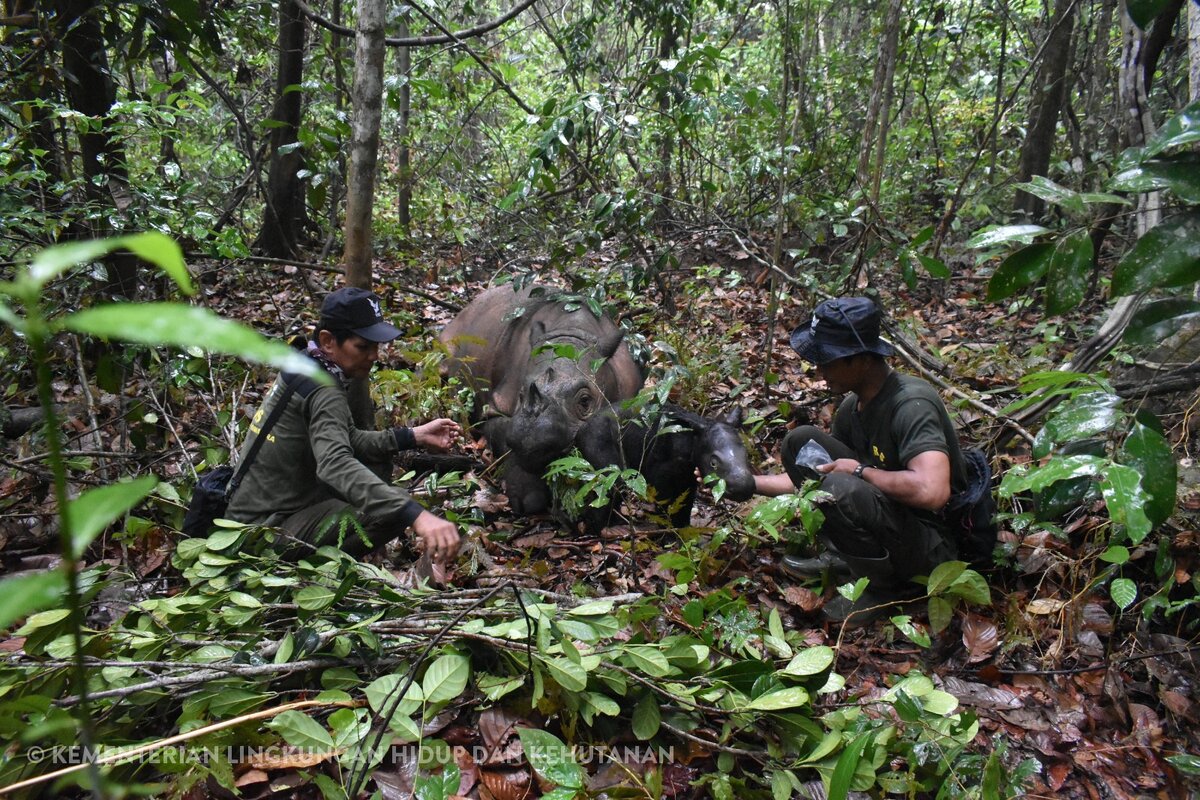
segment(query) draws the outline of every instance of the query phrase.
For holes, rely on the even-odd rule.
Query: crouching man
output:
[[[818,479],[833,500],[821,508],[826,517],[818,537],[823,549],[815,558],[783,557],[780,569],[796,578],[808,578],[827,570],[850,579],[870,578],[868,590],[854,603],[838,595],[822,609],[826,619],[840,621],[855,613],[853,622],[862,623],[875,614],[857,613],[910,595],[917,587],[908,582],[914,575],[928,575],[939,563],[956,558],[956,545],[940,513],[953,493],[966,487],[966,469],[952,420],[934,388],[923,380],[894,372],[886,359],[894,352],[890,344],[880,339],[880,311],[871,299],[850,297],[825,301],[817,307],[810,321],[794,330],[790,343],[803,359],[813,364],[831,392],[847,394],[835,414],[830,434],[808,425],[789,432],[782,446],[782,459],[787,474],[756,475],[756,493],[775,496],[792,492],[807,479]],[[806,467],[796,461],[809,441],[820,445],[830,457],[827,463]]]
[[[245,458],[271,412],[290,386],[286,407],[274,423],[230,501],[226,516],[236,521],[280,528],[285,536],[278,549],[295,558],[323,545],[338,544],[351,555],[360,555],[412,529],[418,545],[435,563],[448,564],[457,556],[460,538],[457,525],[423,508],[403,490],[390,484],[391,458],[402,449],[446,450],[461,434],[458,423],[440,418],[414,428],[399,427],[383,431],[364,431],[354,427],[345,387],[353,379],[368,377],[379,355],[379,346],[400,336],[400,331],[382,318],[378,297],[364,290],[348,286],[328,294],[322,306],[320,319],[306,352],[333,377],[333,385],[320,386],[308,378],[290,373],[280,374],[255,416],[240,455]]]

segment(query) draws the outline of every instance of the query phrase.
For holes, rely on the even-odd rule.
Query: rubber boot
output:
[[[805,558],[786,554],[781,560],[779,565],[782,572],[793,578],[804,579],[819,578],[823,573],[828,572],[836,577],[850,576],[850,567],[840,554],[828,549],[824,549],[814,558]]]
[[[866,577],[870,582],[858,600],[852,602],[839,594],[825,604],[821,612],[826,621],[842,623],[850,627],[859,627],[896,610],[896,604],[903,601],[903,582],[898,579],[890,562],[890,555],[874,558],[868,558],[837,553],[849,567],[851,580]]]

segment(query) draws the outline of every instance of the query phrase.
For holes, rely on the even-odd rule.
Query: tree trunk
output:
[[[872,162],[881,163],[881,156],[877,149],[885,145],[887,120],[882,118],[889,110],[898,44],[899,24],[904,0],[890,0],[884,27],[884,34],[880,48],[864,122],[856,177],[863,192],[874,201],[875,197],[871,187],[878,187],[879,179],[877,175],[872,175]]]
[[[344,261],[347,285],[372,289],[372,217],[381,119],[385,26],[385,0],[357,0],[358,13],[354,78],[352,90],[353,121],[346,208]],[[351,382],[348,399],[355,424],[358,428],[370,430],[375,428],[374,411],[365,379]]]
[[[58,0],[55,5],[58,32],[61,37],[63,70],[68,99],[72,109],[98,122],[78,134],[85,188],[89,200],[106,208],[115,208],[120,216],[124,215],[133,201],[128,189],[128,174],[123,143],[112,133],[107,117],[116,99],[116,87],[112,80],[99,15],[99,4],[85,0]],[[104,290],[130,299],[137,292],[138,260],[129,253],[116,253],[104,259],[107,275]],[[88,236],[104,236],[119,232],[121,227],[102,222],[103,228],[86,231]],[[101,219],[111,219],[106,213]]]
[[[306,19],[294,1],[284,0],[279,5],[279,53],[275,103],[271,119],[278,125],[271,130],[271,159],[263,226],[255,246],[265,256],[281,258],[297,255],[302,231],[307,221],[303,183],[298,174],[304,164],[303,154],[297,145],[299,128],[301,123],[303,94],[295,88],[303,82],[306,30]]]
[[[398,219],[402,230],[406,238],[411,238],[411,217],[412,181],[410,135],[411,95],[411,51],[409,47],[399,47],[398,52],[398,67],[402,82],[399,92],[399,124],[396,135],[399,142],[398,165],[399,174],[398,207]],[[404,38],[409,36],[408,14],[402,14],[399,20],[399,37]]]
[[[1189,97],[1192,102],[1200,101],[1200,3],[1194,2],[1188,4],[1189,88]]]
[[[1066,72],[1070,61],[1072,37],[1078,0],[1056,0],[1054,12],[1042,51],[1042,59],[1033,88],[1028,134],[1021,148],[1017,178],[1018,182],[1026,182],[1035,176],[1047,175],[1052,156],[1058,122],[1065,102],[1068,83]],[[1037,196],[1018,190],[1013,208],[1031,217],[1038,217],[1044,212],[1044,202]]]
[[[385,22],[385,5],[383,0],[358,0],[358,13],[354,80],[352,90],[353,121],[346,211],[344,260],[347,284],[369,289],[372,284],[372,231],[373,197],[376,174],[381,113]]]

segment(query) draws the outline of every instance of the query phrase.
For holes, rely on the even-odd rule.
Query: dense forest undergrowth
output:
[[[867,3],[620,0],[406,3],[331,0],[8,3],[0,17],[0,794],[31,797],[616,798],[1172,798],[1200,796],[1196,650],[1200,580],[1197,327],[1200,316],[1200,4],[1194,0],[883,0]],[[357,561],[330,547],[292,564],[274,555],[271,531],[223,524],[205,539],[179,533],[197,479],[229,461],[272,378],[332,287],[373,287],[402,331],[372,379],[379,425],[466,416],[471,397],[440,374],[436,331],[492,279],[535,276],[616,317],[647,374],[649,403],[671,401],[702,414],[744,411],[743,438],[758,468],[778,472],[779,444],[791,424],[827,425],[836,401],[787,345],[788,334],[823,296],[867,292],[880,297],[899,368],[937,383],[966,440],[986,450],[1000,507],[1000,540],[992,558],[940,565],[918,599],[859,629],[819,623],[822,602],[863,588],[784,578],[779,556],[808,547],[819,519],[812,491],[738,504],[706,486],[688,530],[666,526],[618,473],[561,461],[557,491],[564,506],[616,491],[627,520],[589,536],[551,516],[529,519],[511,513],[486,446],[470,438],[444,459],[401,458],[395,477],[463,529],[464,552],[442,586],[405,544]]]
[[[629,497],[630,523],[588,538],[555,518],[523,519],[508,512],[485,453],[472,443],[450,473],[407,475],[427,501],[443,508],[469,532],[463,555],[442,591],[419,590],[411,551],[392,549],[359,566],[327,551],[294,567],[274,560],[254,529],[222,528],[207,541],[182,539],[177,531],[196,464],[222,462],[271,375],[213,355],[132,348],[101,350],[108,372],[56,380],[72,482],[82,486],[149,471],[163,478],[148,502],[87,548],[80,573],[87,610],[84,642],[97,741],[113,749],[197,730],[195,737],[111,769],[123,786],[158,775],[159,791],[187,796],[334,796],[370,776],[384,797],[454,795],[485,797],[568,796],[583,790],[615,796],[820,796],[857,789],[935,796],[1176,797],[1187,794],[1195,742],[1193,635],[1196,496],[1184,487],[1179,510],[1114,569],[1112,522],[1100,499],[1078,495],[1054,521],[1035,522],[1025,494],[1005,501],[1000,548],[992,568],[940,577],[946,619],[924,599],[891,619],[853,630],[821,624],[817,612],[833,583],[799,584],[777,571],[778,556],[806,540],[800,507],[701,499],[691,531],[665,529]],[[784,290],[774,332],[769,381],[764,382],[769,284],[734,243],[725,243],[726,264],[697,265],[665,276],[681,310],[668,318],[661,297],[601,287],[657,381],[675,401],[709,414],[740,405],[753,458],[764,470],[777,470],[778,444],[789,423],[827,423],[835,402],[785,343],[813,296],[797,286]],[[1085,305],[1048,325],[1033,303],[980,303],[977,274],[909,290],[901,281],[879,286],[898,332],[948,385],[998,410],[1034,365],[1054,366],[1080,343],[1100,304]],[[437,375],[434,334],[491,276],[464,283],[456,253],[423,257],[417,267],[380,260],[376,285],[404,337],[383,357],[375,388],[382,423],[464,413],[463,398]],[[36,613],[4,643],[9,782],[46,770],[27,753],[57,753],[62,767],[77,757],[65,612]],[[267,333],[300,334],[334,278],[283,265],[246,270],[222,264],[200,288],[206,306]],[[5,568],[11,574],[54,566],[57,519],[36,430],[6,443]],[[967,440],[987,444],[998,476],[1031,459],[1029,442],[997,445],[1005,430],[996,419],[947,392]],[[1196,444],[1188,413],[1166,397],[1165,432],[1185,465]],[[1137,603],[1114,600],[1111,584],[1117,574],[1137,584]],[[18,380],[8,402],[30,406],[32,387]]]

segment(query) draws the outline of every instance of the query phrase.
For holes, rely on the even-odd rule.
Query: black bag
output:
[[[190,537],[207,537],[216,519],[224,517],[230,500],[267,437],[268,433],[282,414],[299,381],[288,381],[285,375],[283,393],[266,420],[236,471],[229,465],[219,466],[204,474],[197,482],[188,505],[182,527],[183,533]],[[309,380],[307,385],[316,386]]]
[[[968,482],[966,490],[951,496],[945,510],[945,515],[952,533],[957,539],[960,558],[975,567],[984,568],[994,566],[993,553],[997,540],[998,528],[995,521],[996,505],[991,492],[992,476],[987,456],[979,448],[963,448],[962,452],[966,466]]]
[[[234,473],[233,468],[227,465],[222,465],[204,474],[198,481],[193,491],[182,526],[183,533],[190,537],[207,537],[215,519],[223,517],[228,507],[228,488]]]

